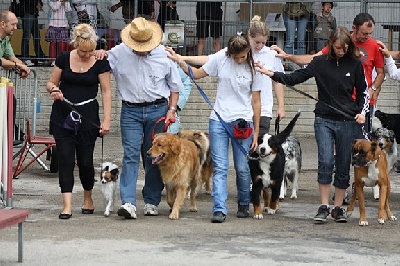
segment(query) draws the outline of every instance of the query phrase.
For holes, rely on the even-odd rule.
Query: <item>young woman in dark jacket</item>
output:
[[[289,74],[268,71],[260,64],[255,63],[260,72],[269,76],[275,81],[289,85],[299,84],[314,76],[318,90],[318,101],[315,108],[315,120],[314,124],[315,136],[318,148],[318,177],[321,205],[314,219],[316,223],[324,223],[329,213],[336,222],[346,222],[344,211],[341,207],[346,189],[349,185],[352,144],[354,139],[362,136],[361,126],[365,121],[365,114],[368,109],[369,97],[362,64],[358,58],[360,53],[352,40],[349,31],[343,27],[338,27],[332,32],[328,41],[329,54],[315,57],[307,67]],[[335,196],[334,207],[330,212],[329,203],[329,195],[334,165],[336,169],[333,184],[335,188]],[[333,153],[336,148],[336,159]]]

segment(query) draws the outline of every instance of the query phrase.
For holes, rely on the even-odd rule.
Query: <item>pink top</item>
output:
[[[62,2],[60,1],[50,1],[49,5],[52,11],[52,13],[51,18],[49,22],[49,26],[58,27],[68,27],[68,21],[66,17],[66,12],[70,12],[72,11],[70,3],[67,1]]]

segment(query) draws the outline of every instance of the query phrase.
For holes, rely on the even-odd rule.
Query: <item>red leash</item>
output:
[[[165,120],[166,118],[167,117],[162,117],[160,118],[159,118],[156,122],[152,131],[151,137],[151,141],[155,140],[154,139],[154,131],[158,123]],[[175,123],[175,120],[174,119],[170,120],[172,119],[168,120],[169,121],[165,123],[163,130],[163,132],[166,132],[168,128],[171,123]]]

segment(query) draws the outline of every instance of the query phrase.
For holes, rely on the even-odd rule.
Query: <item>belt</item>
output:
[[[122,100],[124,101],[121,102],[129,106],[144,107],[157,104],[165,103],[168,100],[165,98],[160,98],[162,99],[158,99],[154,101],[150,102],[134,103]]]

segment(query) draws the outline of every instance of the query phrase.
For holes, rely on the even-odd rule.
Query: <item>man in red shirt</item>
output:
[[[384,70],[384,59],[382,54],[379,49],[380,45],[371,36],[375,27],[375,22],[372,16],[367,13],[360,13],[353,19],[352,32],[351,36],[354,42],[361,52],[361,60],[363,65],[368,86],[368,92],[370,96],[370,112],[366,117],[368,132],[370,132],[372,124],[371,113],[373,114],[373,107],[376,103],[385,75]],[[288,60],[300,65],[304,65],[307,64],[316,56],[328,53],[328,48],[326,47],[319,52],[313,55],[298,55],[286,54],[283,50],[276,46],[271,46],[271,49],[278,51],[278,57]],[[372,74],[374,67],[377,74],[374,80],[372,80]]]

